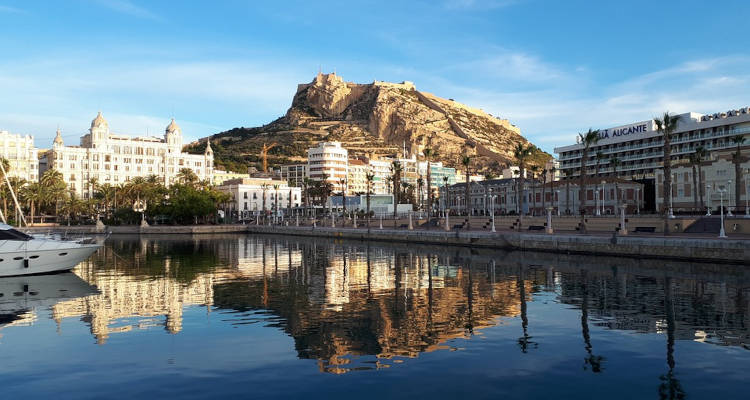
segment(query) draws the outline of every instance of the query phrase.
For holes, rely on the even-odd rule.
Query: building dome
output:
[[[96,117],[92,120],[91,124],[91,128],[107,128],[108,130],[108,124],[107,120],[103,118],[101,111],[99,111]]]
[[[181,132],[181,130],[179,126],[175,121],[174,118],[172,118],[170,123],[167,127],[165,131],[167,132],[165,133],[180,132]]]
[[[58,128],[56,132],[56,135],[52,144],[61,146],[63,145],[63,141],[60,129]]]

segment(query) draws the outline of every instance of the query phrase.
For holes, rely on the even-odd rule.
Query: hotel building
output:
[[[663,167],[663,139],[653,119],[607,129],[600,130],[600,140],[589,148],[589,160],[586,165],[588,174],[594,174],[598,161],[600,175],[613,176],[612,158],[616,157],[621,162],[617,168],[617,177],[636,178],[646,185],[646,207],[655,211],[655,181],[657,174]],[[734,146],[730,138],[736,135],[750,136],[750,106],[745,108],[707,115],[692,112],[679,114],[679,123],[671,139],[671,160],[673,164],[686,159],[700,146],[711,152],[730,149]],[[583,144],[582,143],[555,148],[560,165],[559,170],[562,177],[575,177],[579,175]],[[599,151],[604,154],[605,160],[597,160],[596,155]]]
[[[38,150],[34,145],[34,140],[33,136],[16,134],[12,134],[7,131],[0,131],[0,156],[8,161],[9,169],[5,171],[9,177],[16,177],[31,182],[37,182],[39,178],[39,171]]]
[[[307,172],[310,179],[315,180],[323,180],[323,178],[335,188],[334,190],[340,186],[339,181],[347,179],[348,154],[348,150],[342,147],[340,142],[322,142],[317,147],[308,149],[308,167]]]
[[[133,137],[112,133],[106,120],[100,112],[91,122],[89,133],[81,137],[80,146],[65,146],[59,129],[53,143],[53,149],[45,153],[40,162],[45,168],[53,168],[61,172],[64,180],[71,191],[83,198],[89,198],[94,191],[89,182],[96,177],[99,184],[121,185],[134,177],[155,175],[163,179],[166,186],[174,182],[181,169],[189,168],[202,180],[211,180],[213,172],[213,152],[209,143],[203,155],[182,153],[183,139],[181,130],[173,118],[167,127],[163,138],[153,137]]]
[[[229,193],[232,197],[229,210],[230,216],[242,219],[248,219],[262,213],[275,212],[281,215],[283,210],[301,206],[301,188],[289,186],[286,180],[267,178],[243,178],[226,181],[217,189],[221,192]]]

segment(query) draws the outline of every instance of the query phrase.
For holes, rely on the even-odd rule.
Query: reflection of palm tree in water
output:
[[[581,318],[582,334],[585,345],[585,349],[588,355],[584,360],[584,370],[588,370],[590,366],[592,372],[597,373],[601,372],[603,368],[604,357],[593,354],[593,348],[591,343],[588,322],[588,278],[586,270],[581,270],[581,277],[582,285]]]
[[[468,314],[468,318],[467,322],[464,327],[467,335],[473,335],[473,305],[474,301],[473,294],[473,282],[472,263],[470,258],[468,264],[468,278],[467,296]]]
[[[266,241],[262,240],[261,244],[262,262],[263,286],[263,303],[265,308],[268,308],[268,302],[269,298],[268,289],[268,283],[266,273],[266,251],[265,247]]]
[[[667,374],[660,376],[659,395],[660,399],[684,399],[686,396],[679,381],[674,374],[675,363],[674,356],[674,346],[675,318],[671,278],[667,277],[665,280],[665,311],[667,323],[667,363],[669,367]]]
[[[528,335],[528,322],[527,311],[524,276],[524,268],[522,264],[519,264],[519,272],[517,280],[517,285],[519,293],[523,336],[517,340],[523,354],[527,352],[529,348],[537,348],[538,344],[530,340],[532,337]]]

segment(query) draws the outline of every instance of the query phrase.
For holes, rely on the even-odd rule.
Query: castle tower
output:
[[[214,154],[210,142],[210,138],[211,137],[207,138],[207,143],[206,148],[204,153],[205,169],[205,179],[212,183],[213,183],[213,168]]]
[[[109,137],[110,132],[107,120],[102,115],[101,111],[99,111],[96,117],[92,120],[90,130],[90,135],[92,147],[96,147],[105,146],[107,141]]]
[[[166,127],[165,132],[165,141],[167,144],[170,152],[175,153],[180,153],[182,149],[182,145],[183,137],[182,139],[181,129],[172,117],[170,124]]]

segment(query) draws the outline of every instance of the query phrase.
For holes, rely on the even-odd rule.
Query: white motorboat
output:
[[[70,270],[93,254],[97,249],[101,248],[103,244],[89,244],[78,241],[65,241],[33,237],[17,230],[10,225],[0,223],[0,276],[11,276],[37,274]]]

